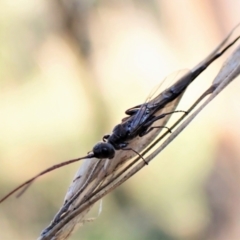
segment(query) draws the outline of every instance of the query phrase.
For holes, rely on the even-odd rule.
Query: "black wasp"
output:
[[[91,158],[93,157],[101,159],[102,158],[107,158],[111,159],[114,158],[116,150],[130,150],[134,151],[134,149],[127,149],[128,142],[138,136],[142,137],[143,136],[149,133],[152,129],[158,127],[151,127],[154,122],[168,115],[178,111],[163,113],[159,115],[155,115],[159,110],[164,108],[167,104],[173,101],[181,95],[186,89],[193,80],[197,77],[212,63],[218,58],[236,42],[240,37],[238,37],[228,45],[221,51],[217,52],[223,45],[225,43],[229,36],[219,45],[220,46],[201,63],[182,77],[175,83],[170,87],[165,90],[156,97],[150,101],[144,104],[135,106],[135,107],[129,109],[125,112],[129,117],[124,118],[120,124],[116,125],[111,134],[103,136],[103,141],[96,144],[93,148],[92,153],[84,158]],[[161,128],[164,126],[159,126]]]
[[[197,77],[212,63],[218,58],[237,41],[240,37],[238,37],[234,40],[222,50],[221,49],[232,34],[232,31],[215,50],[202,62],[182,77],[175,83],[153,99],[145,103],[129,109],[125,112],[128,116],[124,118],[120,124],[116,125],[111,134],[103,136],[103,141],[96,144],[87,156],[66,161],[55,165],[43,171],[34,177],[30,179],[16,188],[0,200],[0,204],[3,201],[15,192],[25,186],[25,189],[38,177],[58,168],[83,159],[94,158],[102,159],[106,158],[110,159],[114,158],[116,150],[132,150],[141,157],[141,155],[132,148],[127,148],[129,142],[138,136],[142,137],[150,132],[155,128],[164,128],[164,126],[152,126],[153,123],[162,118],[177,111],[158,114],[159,110],[164,109],[166,105],[170,103],[181,96],[192,81]]]

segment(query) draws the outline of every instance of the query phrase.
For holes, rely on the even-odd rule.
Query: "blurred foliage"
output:
[[[49,166],[64,160],[85,155],[104,134],[109,132],[124,116],[124,110],[144,101],[153,87],[159,84],[166,75],[177,69],[194,66],[210,52],[239,20],[239,2],[235,0],[227,1],[177,1],[157,0],[147,1],[71,0],[37,1],[21,0],[17,1],[3,0],[0,4],[0,140],[1,177],[0,192],[2,196],[17,185]],[[235,82],[235,87],[230,87],[174,142],[156,160],[137,175],[103,200],[103,212],[95,221],[81,228],[71,239],[159,239],[163,240],[184,239],[239,239],[240,234],[236,224],[238,209],[239,189],[236,185],[239,166],[239,151],[237,147],[239,140],[239,82]],[[76,164],[50,174],[37,182],[19,199],[11,198],[0,206],[1,239],[36,239],[40,232],[51,220],[61,204],[65,193],[76,169],[80,165]],[[179,109],[186,109],[214,77],[222,61],[218,61],[211,69],[204,73],[200,80],[189,89]],[[89,216],[98,216],[97,207]],[[231,226],[221,219],[226,218],[231,220]],[[229,198],[223,198],[225,191]]]

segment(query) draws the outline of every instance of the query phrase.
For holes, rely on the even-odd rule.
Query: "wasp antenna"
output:
[[[35,180],[39,177],[45,174],[54,170],[62,167],[69,164],[85,159],[92,158],[94,157],[94,155],[93,153],[84,157],[73,159],[66,161],[60,163],[46,169],[38,174],[32,178],[28,180],[14,189],[6,195],[1,199],[0,198],[0,203],[1,203],[7,199],[9,197],[20,189],[23,188],[21,192],[16,196],[19,197],[28,189],[28,188],[33,182]]]

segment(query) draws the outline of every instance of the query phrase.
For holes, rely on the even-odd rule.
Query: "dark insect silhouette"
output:
[[[164,126],[152,126],[156,121],[166,116],[176,112],[185,112],[183,111],[176,111],[164,112],[159,110],[164,110],[165,106],[177,99],[181,97],[184,92],[191,82],[197,77],[213,62],[218,58],[236,42],[240,37],[238,37],[221,50],[221,49],[229,38],[232,32],[231,32],[223,42],[201,63],[184,75],[178,81],[151,100],[143,104],[130,108],[125,112],[128,116],[124,118],[120,124],[116,125],[111,134],[103,136],[103,141],[96,144],[88,155],[83,157],[70,160],[57,164],[41,172],[37,175],[19,186],[12,191],[0,200],[0,204],[3,201],[15,192],[24,187],[20,195],[26,190],[35,179],[53,170],[77,161],[90,158],[107,159],[113,159],[117,150],[130,150],[134,152],[138,155],[145,161],[143,157],[136,151],[132,148],[128,148],[129,141],[133,141],[137,137],[142,137],[149,134],[154,128],[168,128]],[[175,108],[178,101],[176,101]]]

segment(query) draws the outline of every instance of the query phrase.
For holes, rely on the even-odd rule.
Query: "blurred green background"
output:
[[[42,0],[1,0],[0,5],[0,177],[0,193],[2,197],[13,188],[45,168],[64,160],[84,156],[103,135],[111,132],[112,128],[123,118],[125,110],[144,101],[150,92],[167,75],[176,70],[193,67],[211,52],[225,36],[240,20],[240,2],[236,0],[198,0],[194,1],[186,0],[173,1],[163,0],[125,0],[121,1],[107,0],[50,1]],[[233,83],[199,115],[197,119],[159,156],[154,161],[126,183],[104,198],[102,214],[92,223],[87,224],[74,234],[70,239],[129,240],[141,239],[182,240],[211,240],[240,239],[240,152],[239,147],[240,137],[240,98],[239,94],[240,84],[238,79]],[[40,233],[49,223],[61,205],[66,191],[80,163],[77,163],[51,173],[34,183],[28,191],[19,199],[12,197],[0,206],[0,239],[9,240],[16,239],[21,240],[36,239]],[[190,87],[178,109],[186,110],[201,92],[210,84],[226,57],[226,55],[208,70]],[[97,216],[97,209],[90,216]]]

